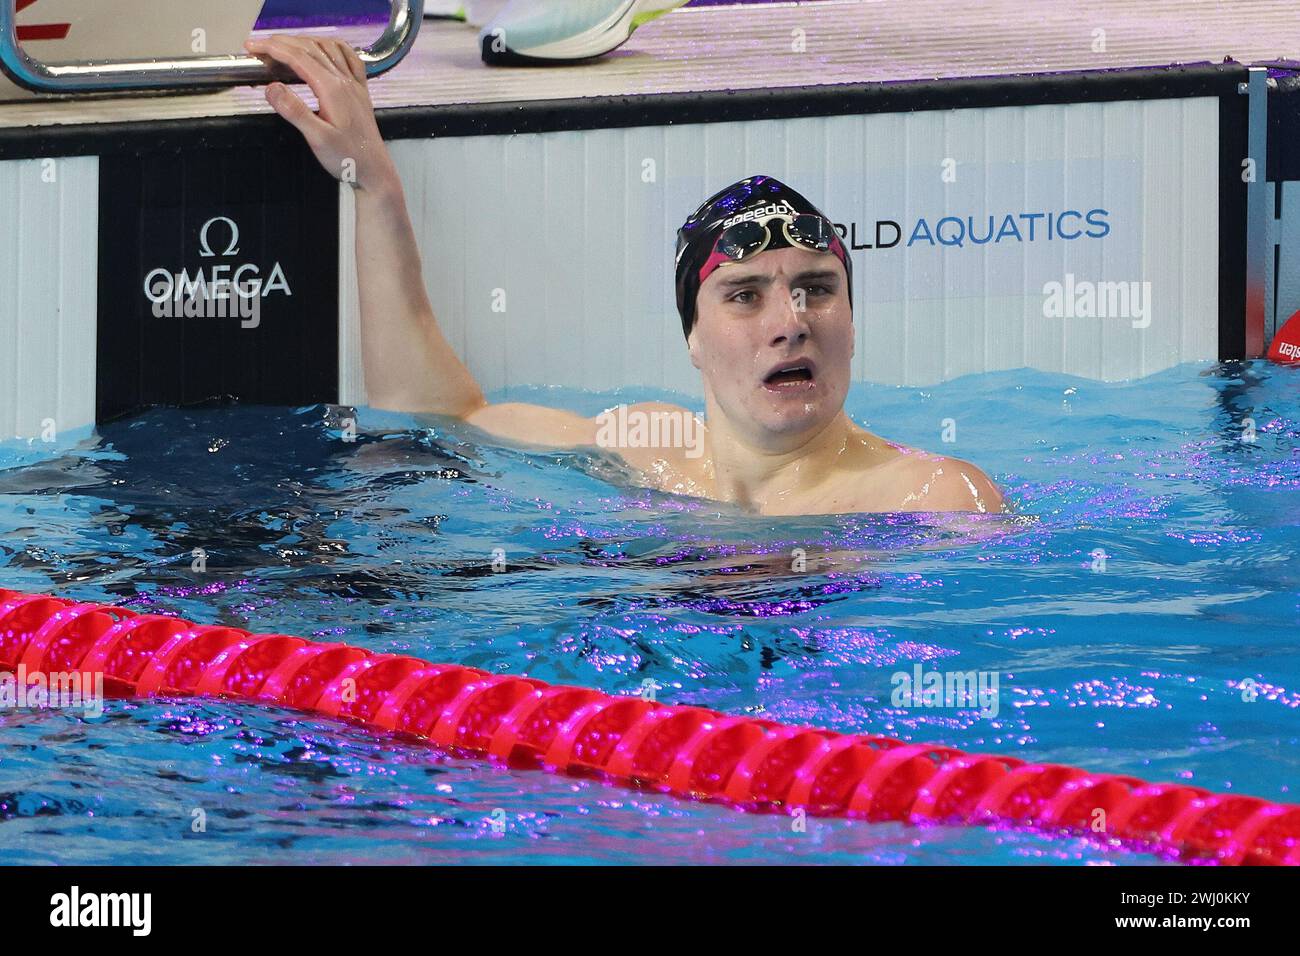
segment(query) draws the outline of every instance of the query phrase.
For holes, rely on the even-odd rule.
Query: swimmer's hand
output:
[[[247,39],[245,49],[272,67],[288,68],[309,86],[319,102],[319,113],[314,113],[301,98],[284,84],[276,82],[266,86],[265,97],[277,113],[300,131],[322,167],[335,178],[353,184],[359,191],[389,186],[397,180],[394,164],[378,129],[368,88],[365,68],[352,46],[341,40],[304,36],[279,35]]]

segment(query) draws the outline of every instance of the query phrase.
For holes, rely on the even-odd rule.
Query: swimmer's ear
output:
[[[687,338],[688,350],[691,362],[694,367],[698,369],[702,369],[701,365],[697,352],[697,345],[696,328],[698,328],[698,317],[696,322]]]

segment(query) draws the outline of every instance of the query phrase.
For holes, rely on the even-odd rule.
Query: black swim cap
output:
[[[829,222],[828,218],[801,194],[770,176],[758,175],[741,180],[716,193],[697,208],[678,231],[676,249],[676,299],[684,333],[688,338],[696,318],[696,298],[704,276],[701,272],[709,262],[722,231],[745,216],[761,220],[774,216],[790,218],[801,215],[813,215]],[[832,229],[833,240],[829,250],[839,258],[845,268],[850,306],[852,306],[852,270],[849,256],[837,233]],[[773,230],[768,249],[791,245],[780,230]]]

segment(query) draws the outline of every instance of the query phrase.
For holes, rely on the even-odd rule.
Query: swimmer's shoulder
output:
[[[926,511],[965,511],[994,514],[1004,511],[1005,505],[1003,493],[983,470],[971,462],[955,457],[926,453],[911,457],[911,478],[914,486],[907,499],[907,510]]]
[[[891,504],[878,510],[904,511],[967,511],[997,514],[1005,509],[1003,493],[981,468],[966,460],[931,452],[872,436],[878,444],[878,462],[866,472],[872,479],[871,496],[878,504],[881,498]]]

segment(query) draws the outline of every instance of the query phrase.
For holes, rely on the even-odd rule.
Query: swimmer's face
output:
[[[688,340],[692,362],[701,371],[707,389],[730,424],[757,445],[776,449],[797,444],[801,436],[818,431],[838,415],[847,396],[854,345],[854,331],[844,266],[834,254],[788,247],[765,251],[743,262],[725,264],[712,272],[698,290],[696,322]]]

